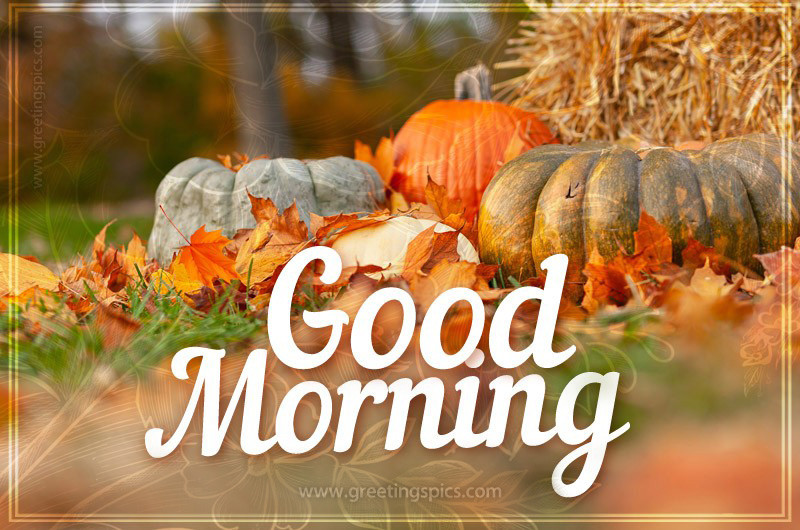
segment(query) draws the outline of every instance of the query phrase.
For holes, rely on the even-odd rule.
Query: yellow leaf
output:
[[[182,263],[174,263],[172,269],[172,285],[178,293],[185,294],[190,293],[198,290],[203,287],[203,283],[197,280],[187,269]]]
[[[45,266],[12,254],[0,254],[0,296],[12,295],[17,296],[31,288],[36,287],[46,290],[54,290],[58,289],[59,279]]]

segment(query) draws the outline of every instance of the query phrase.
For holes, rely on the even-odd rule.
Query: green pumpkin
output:
[[[385,196],[383,184],[377,172],[370,165],[345,157],[337,156],[321,160],[273,159],[256,159],[234,171],[213,160],[201,158],[192,158],[179,163],[163,178],[156,192],[156,212],[153,229],[148,242],[148,255],[163,265],[168,264],[174,252],[187,243],[178,231],[188,237],[204,224],[207,231],[220,229],[228,237],[232,237],[237,229],[255,227],[247,192],[256,197],[270,198],[281,212],[296,201],[301,220],[309,224],[311,212],[324,216],[342,213],[375,211]]]
[[[785,157],[787,146],[775,135],[753,134],[719,141],[700,150],[680,151],[670,148],[635,150],[604,142],[588,142],[574,146],[548,145],[532,149],[505,164],[489,184],[482,199],[478,223],[481,261],[499,264],[506,274],[523,280],[541,273],[538,264],[553,253],[565,253],[570,259],[568,281],[583,282],[581,273],[594,248],[608,261],[622,249],[632,253],[640,213],[643,209],[665,226],[673,242],[673,260],[678,263],[689,238],[693,238],[740,264],[758,270],[754,254],[775,251],[783,245],[791,245],[800,233],[800,146],[790,143],[791,157]]]

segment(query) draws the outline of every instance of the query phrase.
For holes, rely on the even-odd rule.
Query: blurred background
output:
[[[296,3],[292,9],[265,11],[256,3],[253,7],[189,9],[187,4],[155,4],[151,7],[44,9],[22,12],[14,25],[2,19],[2,32],[15,42],[17,61],[16,149],[18,178],[20,251],[57,264],[81,251],[108,219],[117,218],[108,235],[124,240],[135,230],[146,238],[152,221],[154,192],[162,176],[178,162],[192,156],[210,157],[232,153],[310,158],[352,154],[356,138],[371,145],[398,128],[415,111],[433,99],[452,98],[454,74],[481,61],[490,65],[503,58],[503,49],[526,14],[522,8],[511,12],[447,11],[437,8],[438,2],[382,2],[379,11],[367,2],[350,10],[332,10],[330,0]],[[0,155],[7,168],[7,148]]]

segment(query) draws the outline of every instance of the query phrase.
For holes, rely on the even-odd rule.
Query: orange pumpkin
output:
[[[408,201],[424,202],[428,174],[437,183],[446,187],[449,197],[461,199],[470,219],[477,213],[484,190],[496,172],[505,162],[538,145],[556,142],[555,135],[532,113],[497,102],[464,100],[439,100],[429,104],[411,116],[394,138],[394,160],[395,170],[391,182],[392,188],[403,194]]]

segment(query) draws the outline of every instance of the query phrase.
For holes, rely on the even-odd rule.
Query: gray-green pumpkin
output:
[[[343,213],[374,211],[385,197],[383,184],[376,170],[365,163],[341,156],[318,160],[276,159],[256,159],[234,171],[213,160],[201,158],[191,158],[176,165],[162,180],[156,193],[156,211],[153,229],[148,242],[148,255],[163,265],[167,264],[176,250],[187,243],[178,231],[188,237],[204,224],[207,231],[220,229],[228,237],[232,237],[237,229],[255,227],[248,194],[258,197],[270,198],[281,212],[296,201],[301,220],[309,223],[309,213],[325,216]]]
[[[588,142],[574,146],[552,145],[536,147],[510,161],[499,170],[485,191],[480,209],[478,225],[481,257],[484,262],[500,264],[505,273],[523,279],[539,274],[541,261],[552,254],[563,253],[569,256],[568,282],[582,284],[582,271],[593,250],[609,261],[622,249],[632,253],[641,210],[645,211],[665,226],[673,242],[674,260],[680,264],[681,252],[690,238],[715,248],[721,254],[736,262],[758,270],[759,266],[753,255],[777,250],[783,245],[792,245],[800,233],[800,146],[791,142],[787,145],[774,135],[750,134],[713,143],[700,150],[679,151],[671,148],[656,148],[637,151],[605,142]]]

